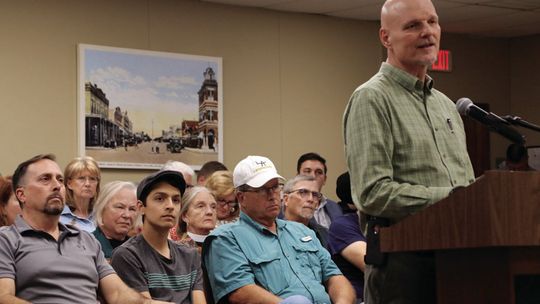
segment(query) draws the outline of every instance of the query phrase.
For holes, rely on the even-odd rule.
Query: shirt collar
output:
[[[241,210],[240,215],[240,221],[244,222],[253,228],[262,232],[267,231],[271,233],[273,233],[266,227],[260,224],[243,212]],[[287,222],[287,221],[275,218],[277,219],[275,220],[276,224],[277,230],[281,229],[286,226]]]
[[[430,92],[433,87],[434,82],[432,78],[428,75],[426,75],[426,80],[425,84],[421,80],[414,76],[384,61],[381,65],[380,72],[385,75],[391,78],[397,82],[405,88],[410,91],[424,91]]]
[[[65,204],[64,208],[61,214],[65,216],[68,216],[73,217],[78,219],[83,220],[93,221],[94,217],[94,213],[93,212],[87,217],[89,218],[83,218],[78,216],[71,211],[70,207],[66,204]]]
[[[40,230],[36,230],[29,225],[22,217],[21,215],[18,215],[15,220],[14,225],[21,235],[28,232],[32,231],[33,232],[40,232]],[[61,234],[65,232],[71,235],[76,235],[80,233],[80,231],[74,227],[71,226],[69,227],[59,222],[58,223],[59,229]]]

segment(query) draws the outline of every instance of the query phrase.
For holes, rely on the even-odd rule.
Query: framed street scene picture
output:
[[[177,160],[185,163],[197,170],[205,163],[212,160],[223,161],[223,127],[222,58],[100,46],[81,43],[78,47],[78,114],[79,154],[91,156],[96,159],[102,168],[123,168],[146,169],[160,168],[167,160]]]

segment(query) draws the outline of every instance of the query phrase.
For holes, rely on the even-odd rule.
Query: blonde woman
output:
[[[205,185],[216,198],[217,206],[217,226],[227,223],[229,223],[237,221],[239,216],[239,211],[238,204],[236,200],[235,191],[231,172],[227,171],[216,171],[207,179]]]
[[[93,206],[98,196],[100,188],[100,169],[97,163],[92,157],[85,156],[75,158],[66,166],[64,174],[64,181],[66,189],[66,205],[61,215],[60,220],[63,224],[68,224],[73,225],[82,230],[93,232],[95,229],[95,224],[93,216]]]

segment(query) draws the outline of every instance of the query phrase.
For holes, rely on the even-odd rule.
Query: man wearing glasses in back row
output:
[[[312,220],[314,216],[315,212],[323,198],[322,194],[319,190],[319,185],[317,181],[313,176],[297,175],[296,177],[290,180],[284,185],[283,192],[283,197],[284,219],[301,223],[313,230],[324,248],[328,249],[328,229]]]
[[[257,299],[261,303],[293,303],[297,304],[318,303],[354,303],[355,295],[351,285],[341,273],[326,250],[322,247],[314,232],[302,224],[294,222],[277,219],[280,209],[281,176],[277,172],[273,162],[264,156],[249,156],[237,164],[234,170],[233,180],[241,212],[239,222],[221,226],[212,232],[205,242],[203,250],[203,257],[213,295],[215,302],[244,303]]]

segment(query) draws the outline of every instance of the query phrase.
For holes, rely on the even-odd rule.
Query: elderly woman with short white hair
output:
[[[138,214],[137,207],[136,186],[132,182],[118,181],[114,181],[105,185],[101,191],[100,195],[94,206],[96,229],[93,233],[96,238],[100,243],[106,259],[110,259],[112,255],[112,251],[123,243],[129,238],[128,234],[132,228],[136,220]]]

